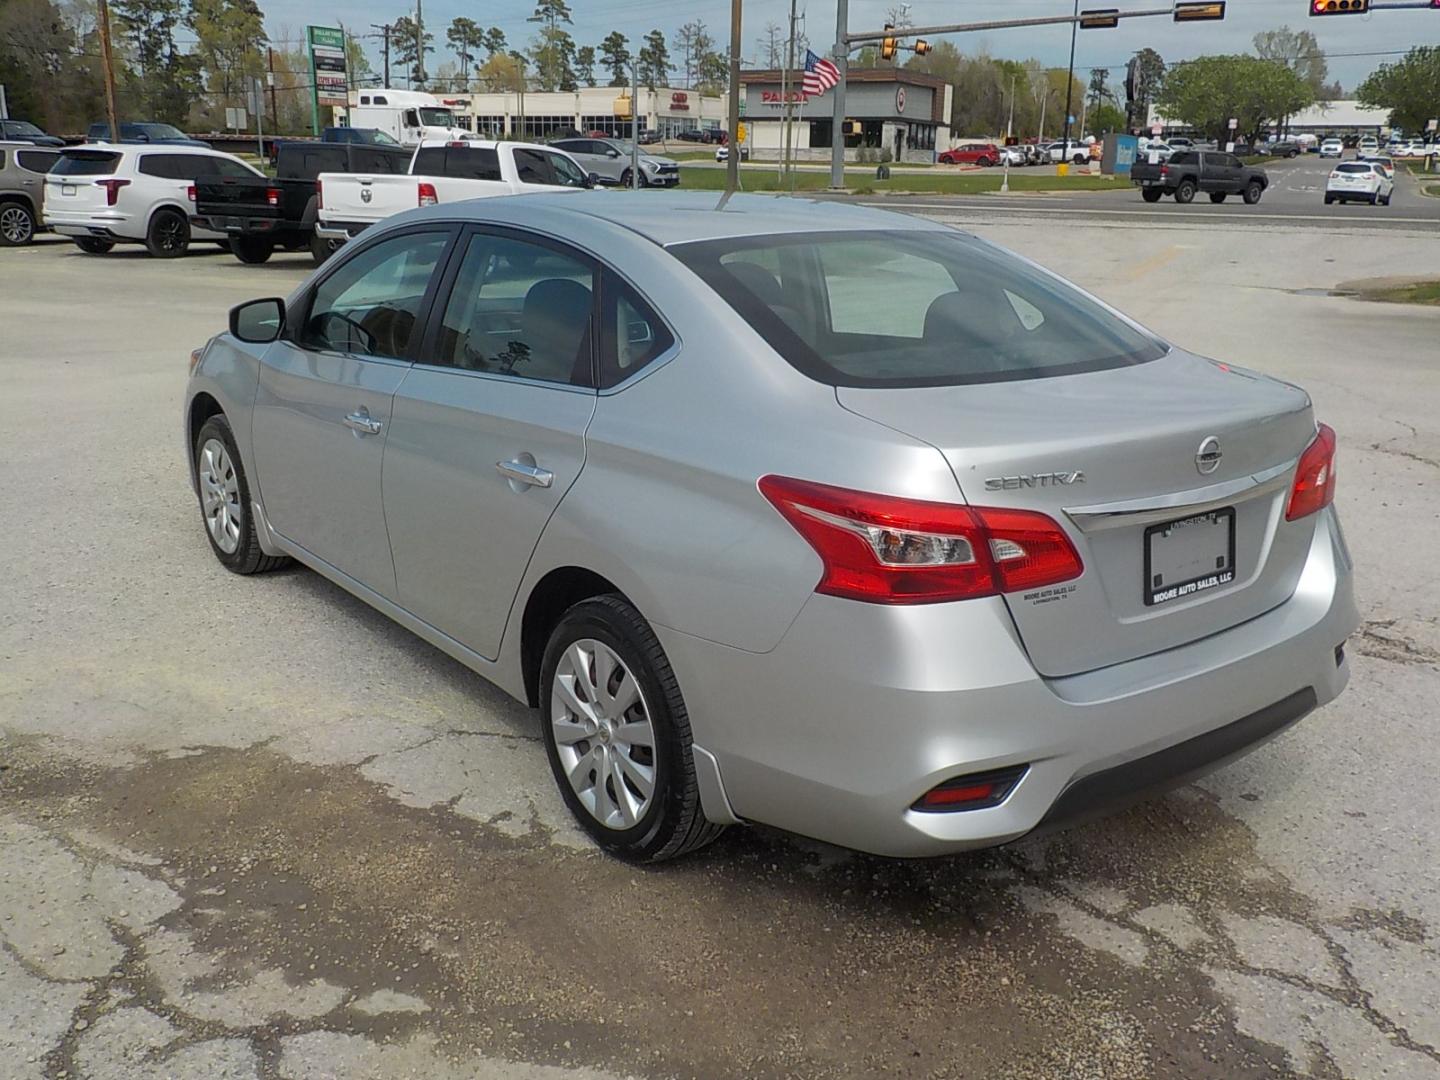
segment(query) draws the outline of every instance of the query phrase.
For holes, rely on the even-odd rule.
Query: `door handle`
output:
[[[377,434],[383,429],[383,422],[371,418],[367,408],[363,407],[357,411],[347,415],[344,419],[345,425],[360,435],[370,435]]]
[[[497,471],[508,479],[523,484],[543,488],[551,488],[555,477],[551,471],[515,460],[501,461],[496,464]]]

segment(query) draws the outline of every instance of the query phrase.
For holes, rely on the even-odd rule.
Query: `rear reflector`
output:
[[[1028,766],[1022,765],[996,771],[966,775],[948,780],[932,789],[913,804],[912,809],[925,812],[958,812],[993,807],[1004,801],[1026,773]]]
[[[1286,513],[1286,520],[1293,521],[1317,512],[1332,503],[1335,490],[1335,469],[1336,435],[1328,425],[1321,423],[1313,440],[1301,456]]]
[[[759,490],[821,557],[824,570],[816,592],[873,603],[892,604],[934,603],[982,597],[1058,583],[1081,575],[1084,565],[1067,535],[1053,519],[1036,512],[939,503],[856,491],[780,476],[765,476],[758,483]]]

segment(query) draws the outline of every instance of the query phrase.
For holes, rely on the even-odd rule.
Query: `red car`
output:
[[[961,164],[988,167],[998,164],[1002,161],[1002,151],[998,145],[989,143],[970,143],[939,153],[938,162],[942,164]]]

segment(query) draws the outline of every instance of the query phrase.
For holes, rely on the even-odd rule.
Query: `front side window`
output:
[[[668,249],[704,280],[799,371],[828,385],[862,387],[934,386],[1029,379],[1139,364],[1165,355],[1166,346],[1065,283],[984,241],[947,231],[843,232],[715,240],[677,245]]]
[[[444,232],[418,232],[395,237],[371,245],[343,263],[317,286],[309,311],[299,334],[299,344],[306,348],[371,357],[406,358],[431,278],[450,237]]]
[[[430,126],[452,128],[456,126],[453,114],[449,109],[429,107],[421,107],[419,111],[420,120],[423,125]]]
[[[482,372],[571,385],[591,386],[591,371],[594,271],[587,262],[547,246],[507,236],[476,234],[470,239],[444,312],[434,363]]]

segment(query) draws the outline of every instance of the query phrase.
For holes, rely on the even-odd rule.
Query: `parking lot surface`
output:
[[[1349,692],[1277,740],[1208,779],[1108,820],[994,851],[919,863],[872,859],[768,831],[735,829],[695,858],[642,870],[599,856],[571,823],[549,776],[536,715],[315,574],[296,568],[249,580],[227,575],[209,553],[187,478],[179,412],[188,351],[221,328],[230,303],[289,291],[309,270],[308,258],[284,255],[252,268],[208,247],[166,263],[129,249],[97,259],[55,240],[0,254],[0,511],[5,519],[0,620],[0,1072],[9,1077],[523,1078],[616,1077],[1431,1077],[1440,1076],[1440,802],[1434,702],[1440,694],[1440,589],[1432,540],[1440,514],[1440,309],[1371,304],[1327,294],[1341,280],[1434,272],[1434,233],[1230,223],[1247,209],[1227,206],[1203,225],[1031,215],[998,204],[991,213],[921,207],[1040,260],[1185,347],[1303,383],[1340,438],[1338,501],[1355,558],[1363,628],[1352,642]]]

